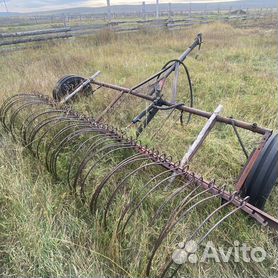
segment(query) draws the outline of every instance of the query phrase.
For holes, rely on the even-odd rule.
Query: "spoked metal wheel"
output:
[[[78,86],[82,84],[86,79],[83,77],[78,76],[74,75],[66,75],[59,80],[53,90],[53,98],[58,101],[60,101],[75,90]],[[88,84],[88,85],[84,87],[82,91],[77,95],[81,96],[85,96],[89,95],[92,91],[92,89],[91,84]],[[71,99],[74,101],[77,97],[78,96],[75,96]]]

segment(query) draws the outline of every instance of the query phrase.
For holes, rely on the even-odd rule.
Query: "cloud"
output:
[[[9,11],[14,12],[25,12],[42,11],[46,11],[50,10],[71,8],[78,7],[89,7],[106,6],[106,0],[5,0],[8,7]],[[123,4],[141,4],[143,0],[142,1],[134,0],[110,0],[112,5]],[[190,2],[189,0],[160,0],[161,3],[176,2],[181,2],[186,3]],[[221,0],[191,0],[191,2],[214,2],[221,1]],[[4,0],[0,0],[1,5],[0,6],[0,12],[5,10],[4,4]],[[146,4],[155,3],[155,0],[145,0]],[[234,0],[222,0],[222,1],[236,1]]]

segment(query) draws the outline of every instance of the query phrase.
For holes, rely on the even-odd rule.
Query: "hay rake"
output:
[[[239,211],[243,211],[264,226],[278,228],[278,220],[262,210],[264,204],[274,186],[277,176],[277,134],[272,134],[271,130],[252,124],[220,116],[221,106],[213,114],[193,107],[193,95],[189,72],[184,61],[191,51],[202,44],[202,37],[199,33],[191,46],[178,59],[170,61],[157,73],[131,89],[96,81],[99,71],[89,79],[75,76],[68,76],[61,79],[56,86],[53,93],[53,99],[37,94],[20,94],[10,97],[2,104],[0,112],[1,121],[5,130],[11,133],[14,140],[21,142],[36,157],[45,163],[47,169],[58,179],[66,181],[71,191],[80,197],[83,203],[88,204],[93,215],[98,216],[105,229],[113,231],[113,239],[121,245],[120,254],[127,252],[133,262],[123,262],[127,267],[132,264],[149,276],[175,276],[182,266],[174,262],[171,256],[178,242],[181,249],[186,251],[188,256],[192,253],[188,248],[188,243],[195,240],[199,246],[220,225]],[[171,157],[141,144],[139,140],[128,136],[126,129],[119,129],[103,122],[104,118],[122,105],[128,96],[134,99],[148,100],[151,104],[132,120],[131,125],[138,125],[136,137],[140,136],[160,111],[167,111],[167,120],[174,111],[187,112],[190,120],[191,114],[206,118],[208,122],[182,160],[174,163]],[[189,163],[216,122],[231,125],[237,134],[237,127],[263,135],[263,139],[250,156],[237,181],[234,192],[230,192],[225,186],[219,186],[213,181],[209,182],[189,169]],[[73,111],[66,103],[78,99],[75,97],[93,93],[101,87],[120,93],[95,119]],[[190,107],[176,101],[180,66],[185,70],[189,82],[190,100]],[[167,79],[173,72],[174,78],[170,101],[166,100],[162,92]],[[146,241],[146,249],[142,248],[140,239],[143,234]],[[204,211],[192,223],[191,218],[200,210]],[[139,253],[144,259],[133,260]],[[238,136],[240,143],[244,150],[242,142]]]

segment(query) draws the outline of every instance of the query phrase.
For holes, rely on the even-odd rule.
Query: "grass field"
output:
[[[72,73],[90,77],[98,69],[103,73],[98,79],[130,87],[157,71],[169,60],[177,57],[193,40],[198,32],[203,32],[205,42],[200,52],[195,51],[186,62],[190,70],[194,86],[195,107],[212,112],[221,103],[224,107],[223,115],[243,120],[273,129],[277,131],[277,40],[276,31],[258,28],[246,29],[237,29],[228,25],[217,23],[174,32],[158,31],[116,35],[109,32],[101,32],[93,37],[62,42],[45,44],[39,49],[27,49],[0,56],[1,95],[0,104],[7,97],[20,92],[37,92],[50,95],[55,83],[62,75]],[[144,276],[144,263],[148,255],[149,242],[141,220],[145,223],[150,207],[146,207],[130,232],[125,249],[121,251],[113,233],[114,225],[105,230],[95,218],[91,216],[86,207],[80,206],[63,182],[54,180],[39,161],[35,160],[24,148],[17,144],[1,129],[0,134],[0,221],[0,270],[1,276],[52,277],[123,276],[140,277]],[[212,262],[185,265],[178,275],[198,277],[240,277],[273,276],[278,274],[277,259],[278,261],[277,233],[270,229],[261,227],[242,213],[238,213],[227,221],[208,238],[218,246],[230,247],[236,240],[251,247],[260,246],[267,251],[267,259],[258,264],[241,262],[218,263]],[[207,179],[216,179],[218,185],[227,184],[231,189],[245,160],[237,140],[231,128],[217,125],[196,157],[192,162],[191,169],[201,174]],[[204,124],[204,120],[194,117],[188,125],[181,127],[178,122],[178,112],[166,122],[161,130],[157,133],[157,128],[166,115],[160,115],[142,137],[142,141],[173,156],[174,160],[180,159],[187,148],[192,142]],[[84,99],[74,105],[74,109],[89,115],[96,115],[113,96],[107,92],[99,93],[94,96]],[[127,105],[104,120],[121,127],[126,126],[131,118],[147,104],[129,101]],[[179,226],[177,232],[188,235],[202,214],[202,210],[197,210]],[[258,137],[244,131],[240,133],[250,153],[258,141]],[[276,189],[265,209],[277,217],[277,195]],[[180,82],[179,102],[188,102],[187,91],[182,91],[182,82]],[[184,75],[180,81],[186,81]],[[164,258],[162,253],[160,260]]]

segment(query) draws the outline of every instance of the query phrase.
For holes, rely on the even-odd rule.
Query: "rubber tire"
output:
[[[245,182],[242,193],[243,197],[250,196],[249,203],[255,206],[260,209],[263,208],[275,185],[278,177],[278,134],[273,134],[268,140],[263,149],[261,153],[249,174]]]
[[[60,101],[66,96],[73,92],[80,84],[86,80],[85,78],[79,76],[73,75],[66,75],[61,78],[56,84],[53,90],[52,94],[54,99],[58,101]],[[89,84],[78,94],[79,96],[88,95],[92,92],[92,88],[90,84]],[[72,97],[72,101],[76,100],[77,96]]]

